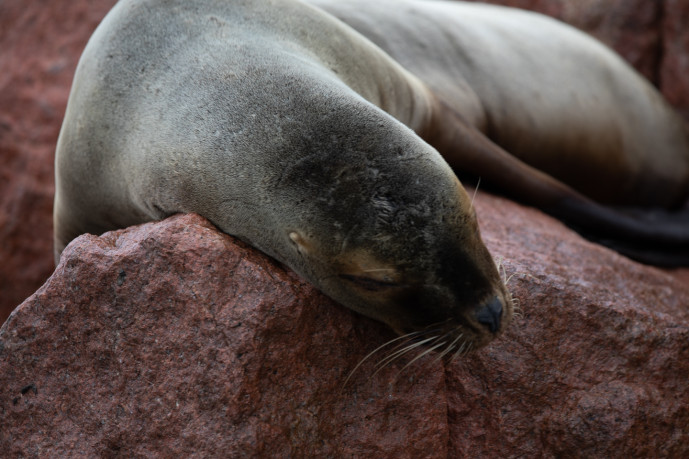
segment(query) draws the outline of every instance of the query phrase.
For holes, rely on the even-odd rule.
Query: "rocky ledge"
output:
[[[82,235],[68,247],[58,268],[46,284],[14,311],[0,331],[0,449],[12,457],[197,455],[201,456],[344,457],[682,457],[689,454],[689,289],[687,271],[668,272],[641,265],[584,240],[542,213],[481,192],[476,201],[484,238],[492,253],[503,260],[511,291],[520,300],[522,313],[503,336],[484,349],[445,365],[429,356],[404,369],[405,359],[376,372],[376,358],[366,362],[344,386],[348,374],[366,354],[394,336],[383,326],[338,306],[278,263],[217,230],[200,216],[184,215],[99,236]]]

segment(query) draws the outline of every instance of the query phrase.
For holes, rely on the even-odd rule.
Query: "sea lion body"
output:
[[[197,212],[225,231],[240,238],[291,267],[337,301],[402,333],[422,330],[433,324],[458,345],[482,346],[500,332],[511,317],[510,298],[481,239],[469,196],[439,153],[406,126],[422,130],[431,112],[432,96],[419,81],[359,34],[316,8],[297,2],[187,0],[176,2],[121,0],[94,33],[79,63],[57,149],[56,168],[55,229],[57,254],[75,236],[85,232],[96,233],[157,219],[179,212]]]
[[[493,5],[443,1],[422,1],[310,0],[363,34],[421,80],[441,99],[467,122],[508,152],[526,163],[559,179],[597,201],[610,205],[674,207],[685,201],[689,192],[689,142],[683,120],[671,109],[654,88],[615,53],[583,32],[541,14]]]
[[[310,0],[363,34],[425,84],[438,103],[431,105],[431,125],[418,133],[441,153],[456,172],[481,177],[482,183],[556,216],[590,238],[642,262],[665,266],[689,266],[689,135],[685,123],[656,90],[616,54],[587,34],[540,14],[493,5],[443,1],[383,0],[379,2]]]
[[[400,333],[413,333],[448,352],[485,345],[504,329],[512,314],[511,299],[480,236],[471,200],[450,167],[481,176],[539,207],[595,216],[615,232],[619,221],[562,182],[578,185],[577,172],[600,167],[600,176],[611,176],[611,184],[581,190],[608,202],[669,206],[686,196],[686,138],[679,134],[678,121],[654,91],[612,54],[571,29],[535,15],[484,6],[430,2],[365,5],[379,24],[363,20],[364,3],[313,2],[331,13],[301,1],[121,0],[94,33],[78,66],[56,152],[55,244],[57,257],[68,242],[83,232],[98,233],[185,212],[198,212],[220,227],[288,265],[331,297],[353,310],[386,323]],[[537,35],[517,42],[511,27],[524,19],[531,29],[543,28],[550,41],[563,43],[543,51],[550,58],[574,46],[558,63],[565,69],[550,69],[546,62],[535,82],[520,73],[538,60],[519,66],[519,56],[540,42]],[[567,77],[583,62],[592,66],[593,75],[579,84]],[[623,104],[637,112],[632,128],[615,118]],[[636,141],[654,145],[661,159],[651,162],[645,148],[625,149]],[[558,104],[577,102],[590,114],[570,114]],[[686,236],[683,226],[670,234],[671,243]],[[558,80],[566,95],[541,85]],[[558,153],[569,167],[558,172]]]

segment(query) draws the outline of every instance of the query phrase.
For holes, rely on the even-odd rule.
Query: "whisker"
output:
[[[534,280],[536,280],[538,279],[534,276],[526,272],[521,271],[517,271],[515,272],[509,276],[505,282],[506,285],[514,276],[519,275],[529,277]]]
[[[398,372],[393,381],[396,381],[400,375],[404,370],[410,366],[415,362],[420,359],[432,352],[436,349],[446,344],[446,343],[447,342],[443,341],[427,349],[420,354],[414,358],[409,362]]]
[[[464,336],[463,333],[458,333],[457,337],[430,363],[433,364],[441,360],[446,355],[453,350],[455,346],[460,339]]]
[[[465,336],[460,332],[446,347],[448,337],[458,330],[455,328],[442,333],[447,320],[428,325],[425,329],[399,336],[382,344],[362,358],[348,374],[342,386],[343,389],[349,382],[362,365],[384,349],[392,346],[390,352],[375,364],[375,370],[368,380],[376,376],[382,370],[409,353],[425,345],[430,345],[428,349],[424,350],[405,365],[395,378],[404,370],[421,358],[442,347],[446,346],[431,363],[433,363],[454,351],[458,342]],[[466,344],[464,342],[452,358],[453,360],[462,350]]]
[[[468,347],[467,348],[467,343],[466,341],[462,343],[462,344],[458,349],[453,355],[450,361],[453,361],[463,355],[463,352],[465,348],[467,349],[466,353],[472,344],[470,342]]]
[[[420,370],[424,370],[433,365],[442,359],[455,348],[455,343],[457,342],[457,338],[448,345],[440,352],[438,356],[429,362],[424,363],[420,369]],[[449,334],[448,332],[445,336]]]
[[[378,368],[382,367],[395,360],[401,356],[416,348],[436,339],[438,337],[437,335],[411,344],[395,351],[390,354],[377,363],[376,366]]]
[[[386,342],[372,351],[368,354],[352,369],[347,377],[344,382],[342,387],[345,387],[347,383],[351,378],[358,368],[366,361],[375,354],[384,348],[394,343],[404,339],[411,339],[412,337],[421,333],[420,330],[416,332],[412,332],[395,338]]]
[[[401,352],[402,353],[407,352],[405,351],[414,341],[415,337],[409,337],[408,339],[403,341],[399,343],[390,350],[390,353],[385,356],[382,360],[386,359],[393,355],[396,355]],[[380,363],[380,361],[376,365],[376,369]],[[422,334],[422,332],[415,332],[418,334]]]
[[[479,175],[477,182],[471,201],[470,206],[473,210],[474,205],[474,201],[478,191],[481,182],[481,178]]]
[[[377,363],[378,369],[372,374],[370,378],[372,378],[381,371],[385,367],[409,352],[425,344],[438,338],[437,335],[412,344],[396,352]]]
[[[505,284],[506,274],[505,268],[503,263],[505,259],[501,256],[500,256],[495,260],[496,266],[496,268],[503,282],[503,284]]]
[[[513,311],[513,316],[520,318],[523,318],[524,314],[523,315],[523,310],[521,307],[521,301],[517,298],[513,296],[510,298],[511,300]]]

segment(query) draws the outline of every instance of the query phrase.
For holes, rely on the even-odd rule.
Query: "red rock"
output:
[[[684,0],[664,0],[663,28],[664,32],[660,73],[660,79],[662,90],[668,101],[676,107],[689,120],[689,80],[687,76],[689,72],[689,30],[687,26],[689,22],[689,3]]]
[[[59,267],[49,281],[15,311],[0,331],[0,450],[16,455],[54,456],[69,452],[84,455],[230,455],[399,457],[611,457],[685,457],[689,450],[689,285],[660,270],[640,265],[602,247],[587,242],[549,217],[501,198],[479,193],[476,201],[485,241],[496,257],[504,257],[511,290],[520,301],[523,314],[504,335],[486,348],[444,367],[430,359],[405,371],[396,383],[392,383],[404,361],[371,378],[375,367],[368,362],[342,391],[345,376],[365,354],[393,336],[384,327],[339,307],[271,260],[220,232],[198,216],[181,216],[104,235],[82,237],[69,246]]]
[[[345,377],[364,355],[394,335],[381,325],[358,316],[337,305],[267,257],[221,233],[199,216],[177,216],[157,224],[148,224],[101,236],[82,236],[66,250],[55,273],[42,288],[19,307],[0,330],[0,450],[13,457],[106,456],[173,456],[350,457],[357,455],[368,457],[447,457],[448,436],[443,369],[439,363],[429,364],[425,371],[407,371],[396,383],[392,382],[403,365],[396,364],[370,379],[372,364],[363,366],[344,389]]]
[[[0,1],[0,114],[0,242],[0,325],[11,311],[47,279],[54,267],[52,256],[52,204],[54,189],[54,149],[77,61],[88,38],[97,24],[116,0],[83,0],[26,2],[18,0]]]
[[[501,198],[478,195],[477,204],[484,239],[492,253],[505,259],[512,292],[520,301],[524,317],[516,320],[502,339],[446,369],[451,439],[450,457],[686,457],[689,452],[689,284],[664,271],[635,263],[609,250],[584,240],[557,222],[532,209],[521,207]]]

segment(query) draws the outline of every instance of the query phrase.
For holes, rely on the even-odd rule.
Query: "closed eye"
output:
[[[396,288],[404,286],[402,284],[390,281],[386,281],[375,279],[368,277],[352,275],[342,274],[338,276],[352,283],[358,287],[371,291],[379,291],[391,288]]]

